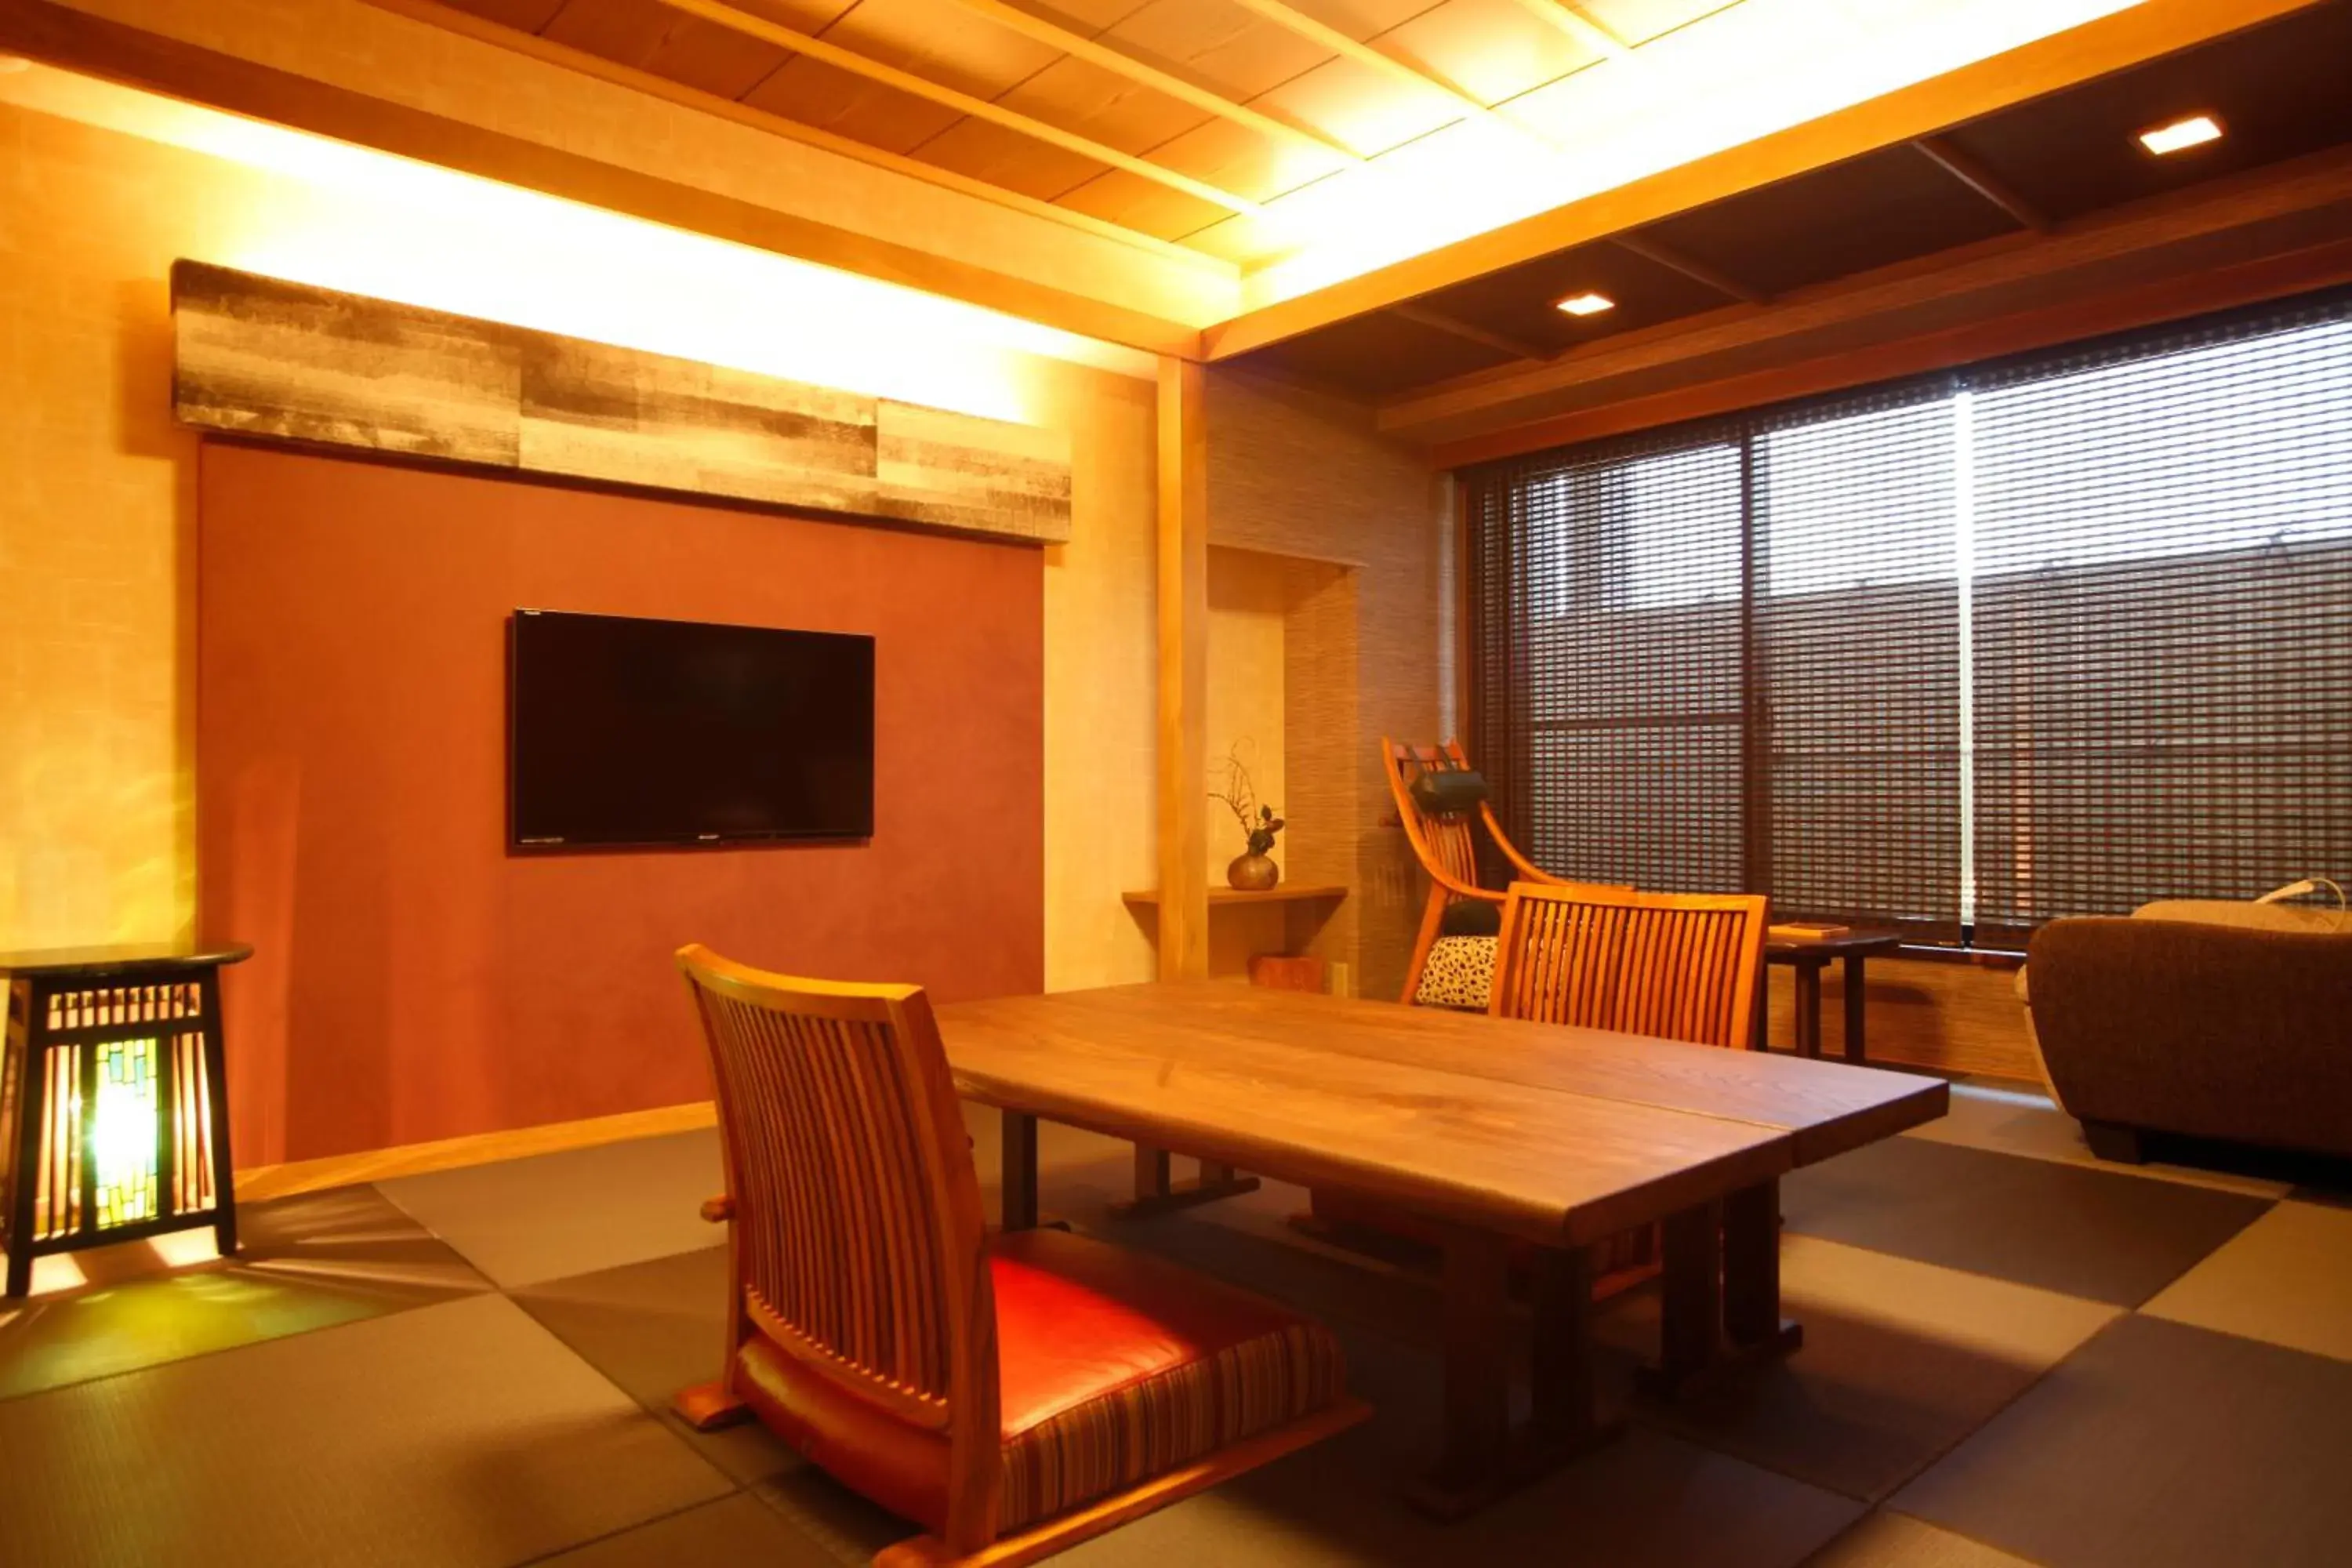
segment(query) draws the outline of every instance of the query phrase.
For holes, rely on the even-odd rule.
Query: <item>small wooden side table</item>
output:
[[[211,1226],[223,1257],[236,1250],[236,1214],[218,986],[219,969],[251,956],[246,943],[222,942],[67,949],[0,953],[8,988],[5,1058],[0,1059],[0,1218],[7,1254],[6,1297],[28,1293],[35,1257]]]
[[[1900,933],[1880,931],[1853,931],[1802,940],[1768,937],[1765,948],[1768,977],[1771,964],[1793,968],[1796,989],[1794,1016],[1795,1046],[1800,1055],[1818,1058],[1822,1053],[1822,974],[1832,960],[1843,961],[1844,1023],[1843,1055],[1847,1061],[1859,1064],[1866,1060],[1864,1038],[1864,963],[1868,956],[1894,952],[1902,943]],[[1768,1049],[1769,993],[1759,995],[1755,1012],[1753,1049]]]

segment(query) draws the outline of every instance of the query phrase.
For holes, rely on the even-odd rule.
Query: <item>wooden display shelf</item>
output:
[[[1349,889],[1343,885],[1283,883],[1266,891],[1245,891],[1224,887],[1212,887],[1207,893],[1210,906],[1317,901],[1338,901],[1348,896]],[[1121,900],[1129,905],[1156,907],[1161,900],[1158,889],[1123,891]]]

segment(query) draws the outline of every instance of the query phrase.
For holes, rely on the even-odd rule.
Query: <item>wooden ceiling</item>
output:
[[[1078,222],[1251,265],[1288,244],[1261,216],[1265,204],[1458,125],[1540,138],[1544,94],[1575,73],[1733,7],[1739,0],[394,0],[394,7],[803,138],[816,137]]]
[[[2251,177],[2352,142],[2352,0],[2328,0],[2278,19],[2007,109],[1926,138],[1883,148],[1621,234],[1555,252],[1239,355],[1233,360],[1384,403],[1383,427],[1433,440],[1457,437],[1467,426],[1423,416],[1426,410],[1470,405],[1448,389],[1493,384],[1538,366],[1568,367],[1675,332],[1827,296],[1864,278],[1982,250],[2008,239],[2064,234],[2147,204]],[[2221,142],[2158,159],[2137,144],[2136,132],[2197,112],[2213,114],[2227,130]],[[1590,289],[1616,300],[1615,310],[1580,319],[1559,312],[1555,301]]]

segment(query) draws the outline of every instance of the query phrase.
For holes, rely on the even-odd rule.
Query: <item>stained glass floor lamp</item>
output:
[[[218,986],[218,970],[251,955],[244,943],[68,949],[0,954],[8,989],[5,1057],[0,1065],[0,1215],[7,1257],[5,1295],[16,1299],[28,1293],[34,1258],[201,1226],[213,1226],[221,1256],[235,1253],[236,1238]]]

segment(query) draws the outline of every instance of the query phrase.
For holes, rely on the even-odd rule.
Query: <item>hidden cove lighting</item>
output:
[[[1608,297],[1596,292],[1588,291],[1559,300],[1555,307],[1564,313],[1578,317],[1590,317],[1613,309],[1615,301]]]
[[[2137,139],[2152,154],[2164,155],[2219,140],[2222,134],[2221,127],[2211,116],[2197,115],[2139,132]]]

